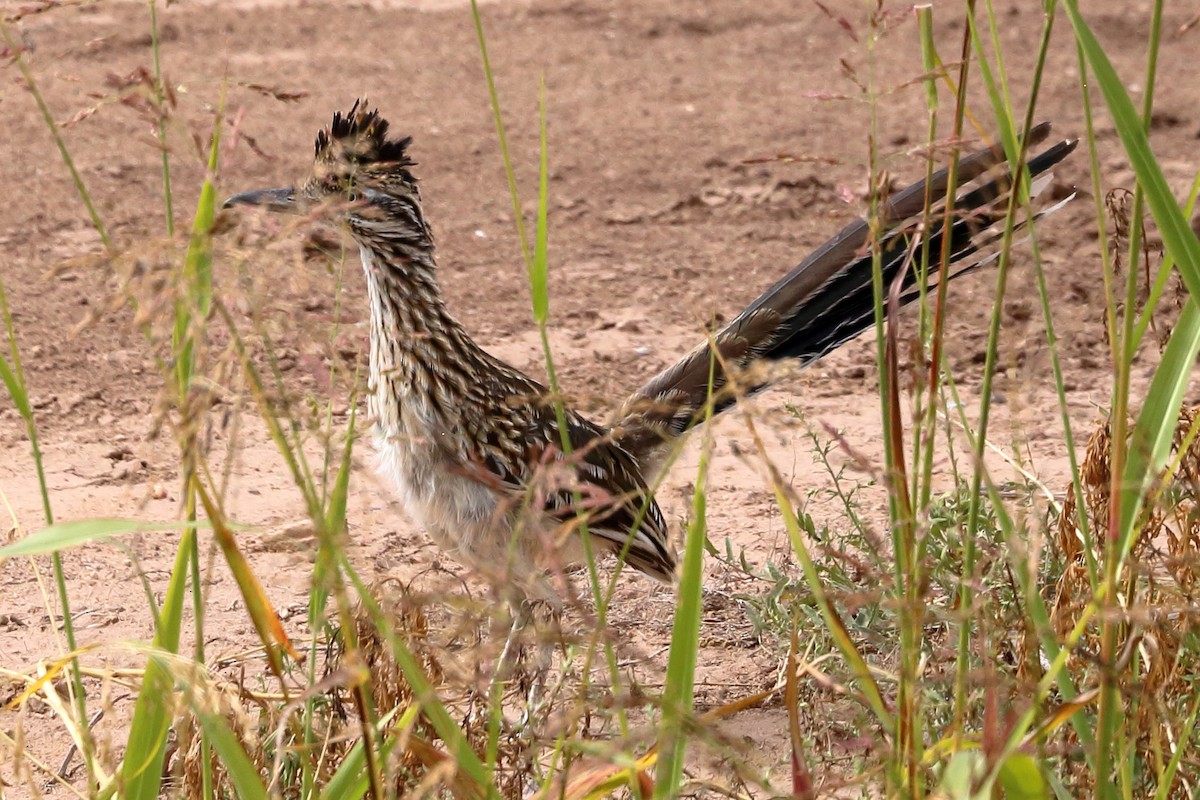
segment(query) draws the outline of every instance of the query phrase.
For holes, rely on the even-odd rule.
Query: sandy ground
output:
[[[685,6],[666,0],[542,1],[486,6],[491,55],[507,115],[517,175],[533,198],[538,80],[544,75],[549,116],[553,341],[563,384],[584,408],[599,415],[698,339],[713,314],[729,316],[860,210],[866,182],[868,110],[848,72],[864,80],[870,67],[860,21],[857,41],[816,5],[769,1]],[[291,182],[307,168],[313,134],[337,110],[366,95],[413,141],[428,212],[439,238],[442,281],[453,310],[488,349],[536,375],[544,375],[470,15],[459,5],[271,3],[180,5],[162,12],[164,68],[180,102],[170,133],[177,222],[186,230],[203,172],[192,134],[203,137],[225,85],[227,114],[219,194]],[[112,308],[113,269],[88,258],[102,247],[20,74],[5,54],[0,86],[1,148],[0,265],[34,396],[55,515],[62,520],[100,516],[172,520],[179,512],[175,452],[169,437],[154,437],[159,375],[129,308]],[[26,17],[14,26],[55,120],[76,120],[63,135],[117,247],[145,254],[165,235],[158,152],[148,117],[113,99],[150,60],[144,4],[102,4]],[[345,398],[343,383],[329,381],[330,352],[355,353],[366,339],[362,279],[353,260],[337,303],[329,273],[300,257],[300,236],[287,236],[255,256],[249,272],[218,264],[217,284],[258,299],[276,337],[290,385],[318,397]],[[1057,173],[1061,187],[1080,186],[1082,198],[1047,222],[1041,239],[1078,440],[1085,438],[1108,396],[1097,240],[1086,157],[1079,153]],[[753,401],[774,458],[801,494],[828,485],[806,432],[827,423],[873,458],[879,431],[870,336]],[[278,608],[303,616],[312,554],[297,493],[260,424],[240,428],[228,500],[233,516],[250,527],[240,538]],[[1019,441],[1029,469],[1050,487],[1061,487],[1066,464],[1031,269],[1022,255],[1009,285],[996,442]],[[152,635],[136,569],[162,591],[178,537],[155,533],[64,554],[80,642],[113,644],[99,658],[127,659],[113,643]],[[733,417],[718,424],[709,500],[711,536],[744,548],[756,562],[785,559],[786,539],[742,425]],[[761,645],[730,595],[738,586],[725,568],[713,564],[697,703],[703,708],[774,685],[779,647]],[[912,153],[926,127],[915,24],[906,6],[887,4],[893,30],[874,50],[875,70],[889,91],[878,107],[886,168],[906,182],[922,170]],[[369,574],[408,577],[434,561],[453,567],[403,515],[366,468],[353,478],[350,517],[355,558]],[[22,672],[60,651],[59,621],[49,619],[31,563],[12,559],[0,568],[0,666]],[[630,579],[622,584],[611,623],[640,659],[640,679],[659,684],[674,600],[668,590]],[[954,283],[949,312],[949,356],[969,401],[977,385],[995,275],[986,271]],[[1152,138],[1172,186],[1187,186],[1200,130],[1192,81],[1163,80]],[[15,516],[0,526],[11,537],[44,524],[24,430],[14,410],[0,403],[0,487]],[[1088,2],[1089,18],[1138,97],[1149,3]],[[1064,19],[1057,24],[1039,108],[1064,136],[1081,133],[1083,117],[1074,48]],[[1042,4],[1030,0],[999,4],[1013,92],[1023,103]],[[255,638],[228,575],[217,569],[209,592],[209,653],[235,652]],[[737,716],[726,728],[777,775],[786,762],[786,716],[778,706]],[[21,712],[28,748],[51,765],[60,762],[68,741],[44,707]],[[698,455],[692,446],[660,495],[678,533]],[[1101,113],[1099,146],[1106,188],[1132,185],[1108,118]],[[1160,57],[1163,76],[1190,75],[1195,36],[1167,36]],[[948,59],[960,44],[962,22],[940,7],[937,39]],[[846,525],[836,505],[818,494],[807,511],[834,531]],[[228,238],[253,247],[270,221],[243,223]],[[111,735],[132,703],[121,699],[97,731]],[[252,84],[304,95],[284,104],[247,87]],[[778,152],[798,157],[794,163],[745,163]],[[1170,6],[1165,29],[1173,33],[1188,17]],[[15,729],[15,712],[0,712],[0,728]],[[800,408],[809,425],[792,420],[784,403]],[[223,429],[213,441],[222,448],[234,432]]]

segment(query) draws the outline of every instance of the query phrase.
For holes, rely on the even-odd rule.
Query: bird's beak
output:
[[[270,211],[296,213],[300,211],[295,190],[290,188],[284,188],[255,190],[237,194],[224,201],[223,208],[229,208],[239,205],[249,205],[263,207]]]

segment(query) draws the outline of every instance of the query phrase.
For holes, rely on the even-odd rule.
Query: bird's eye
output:
[[[349,190],[346,194],[347,200],[350,202],[354,202],[359,201],[360,197],[359,193],[353,190]]]

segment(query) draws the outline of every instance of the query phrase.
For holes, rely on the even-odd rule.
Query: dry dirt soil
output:
[[[779,0],[693,4],[661,0],[539,0],[485,5],[489,45],[522,188],[535,197],[538,80],[544,76],[549,120],[553,339],[561,382],[585,409],[602,416],[627,392],[698,340],[710,319],[733,314],[864,207],[870,110],[859,89],[871,72],[861,5],[853,5],[849,32],[818,5]],[[33,394],[54,512],[59,521],[101,516],[172,520],[180,515],[176,447],[158,424],[160,373],[130,305],[115,301],[131,263],[153,274],[166,247],[160,161],[152,120],[140,106],[140,71],[152,68],[146,4],[111,2],[28,15],[8,28],[25,57],[115,247],[132,255],[115,267],[95,258],[104,248],[9,49],[0,51],[0,187],[0,267]],[[440,248],[441,280],[453,311],[488,349],[536,375],[544,374],[472,20],[461,3],[216,2],[179,4],[161,11],[163,69],[178,101],[168,129],[177,227],[187,230],[203,175],[201,151],[223,94],[226,107],[218,194],[289,183],[305,172],[316,130],[364,95],[408,135]],[[247,325],[252,311],[268,322],[287,382],[301,395],[335,399],[335,429],[346,422],[346,382],[330,379],[331,365],[353,359],[366,340],[363,282],[352,257],[338,297],[326,263],[301,251],[309,232],[281,229],[279,220],[231,219],[218,246],[217,286]],[[1079,187],[1080,199],[1044,223],[1041,238],[1077,441],[1085,440],[1108,401],[1100,258],[1086,153],[1058,169],[1059,188]],[[869,459],[878,459],[879,421],[870,335],[753,400],[773,458],[802,496],[830,485],[814,458],[810,431],[827,440],[827,424]],[[274,447],[250,414],[212,433],[215,448],[239,443],[230,474],[229,511],[248,528],[239,537],[274,602],[300,635],[313,555],[300,500]],[[1055,492],[1068,472],[1033,273],[1025,249],[1009,282],[994,440]],[[145,533],[63,554],[80,644],[104,643],[94,663],[130,660],[118,642],[152,636],[138,571],[161,593],[172,565],[177,534]],[[751,561],[787,563],[786,538],[744,425],[732,415],[717,426],[708,502],[711,538],[746,550]],[[702,709],[774,685],[781,660],[778,642],[760,643],[732,594],[761,590],[721,564],[712,563],[697,702]],[[916,25],[908,6],[888,2],[888,33],[874,48],[879,139],[886,169],[905,182],[919,177],[926,123]],[[1177,33],[1194,11],[1168,6],[1152,140],[1173,188],[1187,187],[1200,138],[1194,34]],[[409,521],[365,466],[355,471],[349,511],[354,558],[370,576],[407,579],[433,563],[457,570]],[[47,615],[47,562],[12,559],[0,566],[0,667],[28,673],[61,651],[60,619]],[[621,583],[611,623],[641,681],[660,684],[674,605],[670,590],[630,578]],[[996,275],[986,270],[955,283],[950,294],[947,347],[967,404],[975,402]],[[44,524],[24,425],[6,400],[0,404],[0,490],[13,511],[0,526],[0,538],[13,539]],[[1140,96],[1150,3],[1093,0],[1086,13],[1136,99]],[[1057,21],[1038,109],[1066,137],[1084,130],[1076,54],[1065,19]],[[1014,101],[1024,104],[1042,19],[1040,1],[997,3]],[[724,728],[762,768],[786,775],[786,715],[777,705],[732,718]],[[235,654],[256,640],[230,577],[218,567],[209,586],[208,653]],[[29,751],[57,769],[69,742],[48,708],[0,711],[0,729],[23,729]],[[660,495],[678,537],[699,453],[693,442]],[[1133,185],[1108,116],[1098,114],[1099,156],[1105,189]],[[964,33],[957,5],[938,5],[937,42],[951,61]],[[834,531],[848,526],[838,505],[818,491],[806,510]],[[97,732],[112,739],[133,703],[116,689]],[[863,744],[852,731],[826,734],[828,747],[850,752]],[[154,282],[142,275],[138,295],[152,315]]]

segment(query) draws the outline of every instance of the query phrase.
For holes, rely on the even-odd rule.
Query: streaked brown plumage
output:
[[[371,311],[369,412],[372,418],[379,471],[394,485],[407,512],[457,558],[549,600],[539,577],[544,569],[578,561],[582,552],[576,522],[582,506],[594,541],[642,572],[669,583],[676,566],[665,519],[647,488],[667,447],[701,419],[711,391],[715,413],[737,400],[728,374],[762,360],[814,361],[873,324],[875,303],[866,222],[856,220],[780,280],[713,337],[719,351],[715,366],[707,341],[632,394],[609,427],[595,424],[569,409],[564,413],[573,454],[563,456],[556,414],[545,387],[482,350],[447,310],[437,283],[433,239],[423,214],[407,138],[388,139],[388,123],[360,101],[317,136],[313,172],[300,188],[246,192],[230,198],[225,205],[251,204],[284,211],[326,202],[340,213],[360,247]],[[989,181],[980,176],[1005,163],[1002,151],[990,147],[959,160],[959,185],[980,177],[981,184],[960,192],[950,237],[954,278],[989,261],[978,250],[996,236],[988,228],[1005,217],[1009,183],[1006,171]],[[880,241],[886,282],[900,277],[904,302],[916,296],[909,241],[923,218],[931,221],[932,252],[939,253],[944,231],[940,209],[924,217],[926,203],[945,196],[946,170],[893,196],[882,210],[890,231]],[[1063,140],[1029,162],[1031,174],[1040,174],[1074,150],[1075,142]],[[1048,124],[1035,129],[1031,145],[1046,139]],[[538,513],[525,513],[531,500]]]

